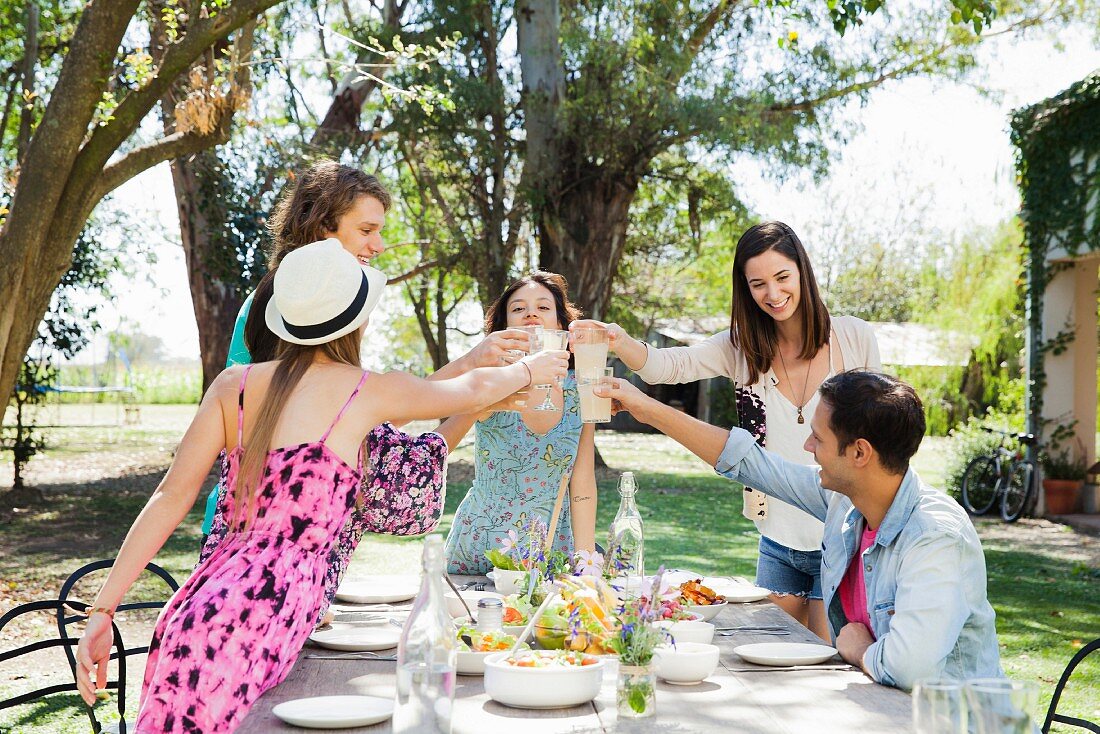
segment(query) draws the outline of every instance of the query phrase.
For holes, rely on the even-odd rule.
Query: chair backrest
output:
[[[66,636],[36,641],[0,653],[0,663],[43,650],[60,647],[64,649],[70,660],[76,661],[72,650],[78,643],[79,639]],[[18,605],[0,617],[0,631],[10,623],[24,615],[37,612],[52,611],[59,615],[66,615],[66,602],[56,599],[30,602]],[[0,710],[27,703],[52,694],[77,690],[74,661],[74,678],[68,683],[50,685],[0,700]],[[112,624],[114,641],[110,658],[118,662],[118,680],[108,682],[107,688],[125,691],[126,682],[124,645],[118,628]],[[102,730],[92,707],[85,707],[95,734],[99,734]],[[120,694],[118,698],[118,709],[121,723],[120,731],[125,732],[124,714],[125,706],[124,697]],[[68,604],[73,609],[79,611],[86,610],[88,605],[74,601]]]
[[[171,592],[163,599],[153,601],[123,602],[116,609],[116,614],[130,610],[162,608],[171,594],[178,590],[179,585],[165,569],[154,563],[147,563],[146,569],[164,582]],[[59,595],[59,600],[66,603],[69,599],[69,595],[77,583],[86,576],[97,571],[110,568],[115,563],[114,559],[105,559],[89,563],[72,573],[62,585]],[[62,639],[68,639],[68,626],[83,619],[82,615],[66,615],[62,609],[57,614],[58,633]],[[148,644],[137,647],[124,647],[122,655],[127,656],[147,653],[149,648]],[[65,648],[72,670],[76,669],[75,654],[71,648]]]
[[[1075,669],[1086,657],[1100,649],[1100,637],[1084,646],[1075,654],[1067,666],[1055,688],[1042,729],[1043,734],[1048,734],[1052,723],[1056,722],[1075,726],[1095,733],[1100,734],[1100,723],[1090,722],[1086,720],[1057,713],[1057,706],[1062,692]]]

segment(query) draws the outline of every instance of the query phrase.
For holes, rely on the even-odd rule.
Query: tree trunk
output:
[[[560,37],[560,8],[558,0],[517,0],[515,7],[517,26],[517,47],[520,57],[527,154],[523,174],[537,211],[547,197],[547,182],[554,181],[559,170],[558,125],[558,111],[564,98],[565,82]]]
[[[542,208],[538,223],[541,247],[540,254],[540,268],[563,275],[568,282],[571,296],[588,317],[600,319],[606,315],[616,274],[624,252],[631,205],[636,195],[639,182],[636,177],[618,176],[603,176],[593,173],[563,189],[566,193]]]
[[[20,161],[30,141],[34,117],[34,104],[35,80],[38,52],[39,9],[36,2],[28,2],[25,9],[24,38],[24,58],[21,72],[23,96],[17,142],[16,160]]]
[[[243,301],[234,283],[220,279],[217,275],[225,269],[212,264],[226,259],[225,248],[230,245],[221,235],[221,225],[208,220],[210,211],[201,206],[203,181],[200,176],[217,175],[215,151],[205,151],[187,159],[178,159],[171,162],[172,177],[178,209],[181,235],[198,332],[203,375],[203,392],[225,367],[229,344],[237,314]]]
[[[108,122],[92,127],[92,119],[113,75],[116,51],[139,4],[137,0],[89,0],[84,4],[66,55],[42,115],[21,162],[20,172],[0,235],[0,339],[0,395],[9,395],[16,381],[19,368],[59,282],[71,265],[74,244],[96,204],[107,194],[141,172],[163,161],[191,154],[221,141],[228,132],[228,116],[213,134],[189,133],[167,137],[135,148],[112,160],[176,77],[217,40],[226,37],[279,0],[236,0],[223,6],[215,17],[201,19],[165,53],[156,77],[142,87],[129,90]]]

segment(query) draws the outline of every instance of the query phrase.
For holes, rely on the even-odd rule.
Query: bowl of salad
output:
[[[457,633],[457,655],[456,672],[461,675],[483,675],[485,671],[485,659],[490,655],[509,650],[514,645],[516,637],[506,632],[490,632],[482,633],[474,626],[465,625],[458,628]],[[528,645],[524,644],[521,649],[527,649]]]
[[[505,705],[518,708],[549,709],[576,706],[592,700],[599,694],[605,662],[595,656],[581,652],[561,650],[518,651],[514,657],[506,652],[489,655],[485,660],[485,690],[491,699]]]

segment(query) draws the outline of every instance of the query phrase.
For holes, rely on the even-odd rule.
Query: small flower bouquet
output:
[[[548,528],[540,518],[532,517],[523,526],[520,532],[512,528],[500,542],[500,549],[489,549],[485,555],[497,570],[508,572],[525,572],[525,577],[518,583],[519,595],[536,606],[545,598],[546,584],[555,577],[569,571],[569,558],[564,552],[553,550],[548,553],[545,551]]]
[[[617,690],[617,704],[619,716],[634,718],[648,717],[655,714],[655,676],[652,663],[655,648],[666,640],[668,634],[656,625],[660,608],[660,601],[667,593],[663,566],[652,579],[644,582],[639,597],[626,599],[618,611],[620,626],[617,633],[607,643],[609,648],[619,655],[620,669]]]

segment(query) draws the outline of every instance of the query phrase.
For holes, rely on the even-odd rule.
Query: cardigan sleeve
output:
[[[656,348],[647,344],[647,362],[636,374],[648,384],[680,384],[720,376],[737,379],[736,356],[727,331],[718,333],[699,343],[683,347]]]

